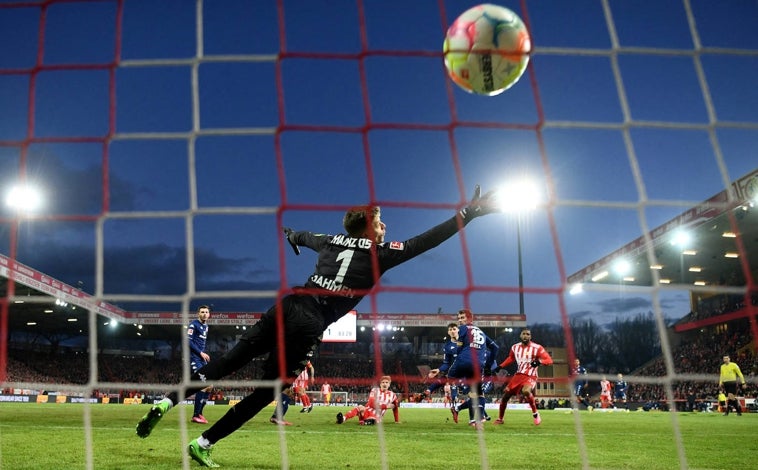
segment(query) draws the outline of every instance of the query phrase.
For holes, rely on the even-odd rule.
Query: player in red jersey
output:
[[[444,404],[445,408],[454,406],[455,403],[453,402],[452,393],[452,387],[450,383],[446,383],[443,387],[444,395]]]
[[[395,392],[389,389],[391,384],[391,376],[382,376],[380,382],[379,388],[375,388],[371,391],[368,402],[364,405],[357,406],[344,415],[341,412],[337,414],[337,424],[341,424],[347,420],[357,416],[361,425],[372,425],[381,420],[387,409],[392,409],[395,423],[400,423],[399,418],[399,400]]]
[[[293,385],[293,389],[296,396],[300,398],[301,403],[303,407],[300,412],[303,413],[307,412],[310,413],[313,407],[310,398],[306,392],[310,384],[312,384],[314,380],[315,370],[309,359],[305,366],[305,367],[295,380]]]
[[[531,408],[535,425],[539,425],[542,421],[537,409],[534,392],[538,377],[538,366],[553,364],[553,360],[543,346],[531,341],[531,331],[525,327],[520,334],[521,342],[514,344],[511,348],[508,356],[503,362],[499,364],[499,368],[504,368],[515,362],[517,366],[517,371],[506,387],[499,406],[499,418],[493,423],[502,424],[508,400],[520,392],[529,404]]]
[[[600,382],[601,394],[600,393],[601,407],[603,408],[607,408],[612,405],[611,388],[612,388],[611,383],[604,375]]]

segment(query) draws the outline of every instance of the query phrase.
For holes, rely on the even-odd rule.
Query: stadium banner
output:
[[[430,409],[434,408],[439,409],[443,409],[450,408],[445,403],[439,402],[440,403],[435,402],[431,403],[427,402],[413,403],[415,402],[401,402],[400,408],[422,408]],[[530,405],[526,403],[509,403],[507,407],[508,410],[531,410]],[[484,405],[486,409],[499,409],[499,403],[488,403]]]
[[[99,397],[88,398],[58,394],[0,394],[0,402],[12,402],[27,403],[50,404],[79,403],[110,403],[109,397],[97,398]]]

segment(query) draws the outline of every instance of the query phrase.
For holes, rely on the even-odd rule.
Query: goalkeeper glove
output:
[[[532,366],[530,367],[535,367],[535,368],[539,366],[540,364],[540,360],[537,358],[533,359],[530,364]]]
[[[464,222],[466,223],[476,217],[492,213],[497,211],[497,209],[494,205],[494,191],[487,192],[484,196],[480,196],[481,192],[480,186],[476,184],[474,194],[468,206],[464,208],[460,211],[460,215]]]
[[[300,250],[298,246],[294,240],[294,233],[295,233],[291,228],[285,227],[283,229],[285,235],[288,242],[297,256],[298,255],[300,254]]]

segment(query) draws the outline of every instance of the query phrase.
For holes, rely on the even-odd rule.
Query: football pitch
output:
[[[481,433],[466,424],[466,413],[461,413],[461,424],[454,424],[448,409],[400,409],[401,424],[388,423],[383,426],[359,426],[354,418],[341,425],[334,424],[337,411],[347,412],[348,407],[315,407],[312,413],[300,413],[300,407],[291,407],[286,417],[294,425],[280,428],[268,422],[273,406],[215,446],[212,456],[223,469],[275,469],[285,467],[293,469],[432,469],[528,468],[543,469],[591,468],[596,469],[729,469],[750,467],[755,449],[755,431],[758,427],[758,414],[729,415],[725,417],[718,413],[676,413],[659,412],[601,413],[542,410],[542,425],[535,426],[528,411],[508,411],[504,425],[485,424]],[[183,445],[209,426],[190,423],[191,406],[172,409],[147,439],[139,439],[135,433],[135,424],[148,409],[147,405],[18,404],[0,402],[0,469],[151,469],[201,468],[186,457]],[[207,406],[205,415],[212,423],[228,410],[228,406]],[[91,423],[91,455],[87,455],[86,415]],[[682,440],[681,450],[676,446],[677,436]]]

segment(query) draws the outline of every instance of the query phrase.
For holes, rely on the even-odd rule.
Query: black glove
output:
[[[294,233],[295,233],[291,228],[285,227],[284,226],[283,230],[288,242],[297,256],[298,255],[300,254],[300,250],[298,246],[293,239],[294,237]]]
[[[537,358],[536,358],[532,360],[530,364],[532,368],[533,367],[535,368],[537,367],[541,364],[539,359]]]
[[[490,368],[485,367],[483,371],[483,377],[487,378],[492,376],[493,374],[493,370]]]
[[[494,190],[488,191],[484,196],[480,196],[481,190],[480,186],[476,184],[474,194],[468,206],[464,208],[460,211],[460,215],[465,222],[468,222],[476,217],[492,213],[498,210],[494,203]]]

